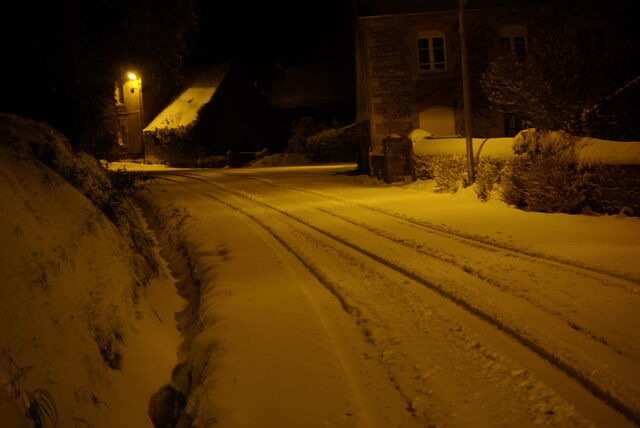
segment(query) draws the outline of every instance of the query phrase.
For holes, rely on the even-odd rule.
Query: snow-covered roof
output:
[[[210,102],[226,75],[232,62],[227,62],[212,66],[198,67],[189,79],[185,90],[181,93],[144,128],[144,131],[153,131],[157,129],[173,129],[184,126],[189,126],[197,119],[198,113],[203,106]]]

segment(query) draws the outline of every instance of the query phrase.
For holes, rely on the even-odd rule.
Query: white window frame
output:
[[[428,73],[433,72],[441,72],[447,70],[447,49],[445,33],[439,30],[430,30],[426,31],[422,31],[417,34],[417,61],[419,71]],[[441,49],[442,51],[442,61],[437,61],[435,52],[434,43],[434,39],[441,39],[442,43]],[[428,57],[425,62],[423,59],[425,52]],[[426,41],[426,47],[422,47],[423,41]]]

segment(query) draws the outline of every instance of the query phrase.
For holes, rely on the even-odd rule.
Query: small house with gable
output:
[[[269,135],[267,131],[267,105],[241,67],[232,61],[210,66],[198,66],[185,70],[185,85],[179,93],[144,129],[146,154],[149,159],[184,165],[195,165],[197,159],[218,155],[224,155],[228,152],[255,152],[269,146]]]

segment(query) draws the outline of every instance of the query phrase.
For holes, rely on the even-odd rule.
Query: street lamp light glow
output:
[[[136,80],[137,78],[136,74],[135,74],[131,72],[129,73],[128,74],[128,78],[131,80]]]

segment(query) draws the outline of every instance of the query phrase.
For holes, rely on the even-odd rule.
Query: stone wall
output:
[[[591,165],[584,167],[587,174],[587,186],[586,197],[589,207],[594,211],[598,213],[614,214],[621,213],[628,215],[640,216],[640,165],[601,165]]]
[[[393,133],[406,136],[411,130],[419,127],[419,112],[431,106],[442,106],[451,108],[454,112],[456,134],[464,135],[459,39],[457,10],[425,13],[368,17],[360,18],[360,37],[364,39],[362,56],[366,58],[361,66],[366,67],[368,98],[372,136],[372,154],[381,155],[383,138]],[[469,70],[470,74],[473,124],[474,135],[485,137],[503,136],[502,114],[491,110],[478,81],[489,64],[499,53],[499,28],[504,25],[523,24],[527,29],[527,38],[535,37],[534,24],[545,12],[538,6],[524,6],[466,10],[465,17]],[[417,42],[418,32],[428,30],[444,31],[447,63],[446,70],[430,71],[419,70],[417,62]]]

